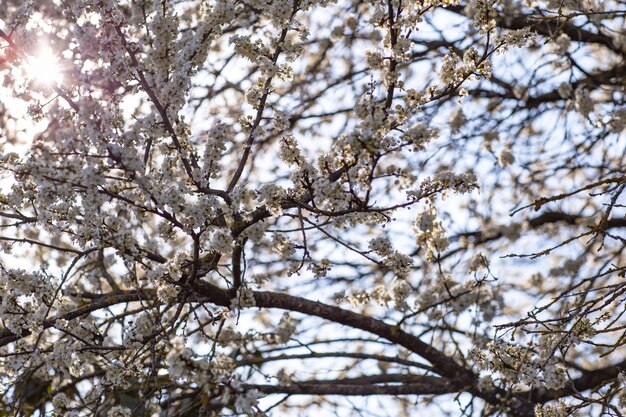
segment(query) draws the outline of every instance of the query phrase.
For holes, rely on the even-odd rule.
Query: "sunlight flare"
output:
[[[50,47],[43,47],[38,50],[36,54],[29,59],[28,70],[33,80],[42,85],[49,86],[55,86],[61,83],[63,78],[59,62],[57,58]]]

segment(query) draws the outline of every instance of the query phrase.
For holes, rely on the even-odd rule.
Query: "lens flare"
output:
[[[40,48],[36,54],[29,59],[28,69],[30,76],[38,83],[47,86],[55,86],[62,82],[62,74],[59,62],[56,56],[50,48]]]

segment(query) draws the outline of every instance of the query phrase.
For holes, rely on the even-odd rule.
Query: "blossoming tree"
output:
[[[626,5],[623,1],[555,0],[368,0],[3,0],[0,10],[0,244],[0,416],[422,415],[517,416],[623,415],[626,402],[626,300],[624,215],[626,95]]]

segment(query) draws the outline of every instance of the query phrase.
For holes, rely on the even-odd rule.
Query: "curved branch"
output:
[[[581,392],[592,389],[598,388],[604,385],[608,382],[617,378],[620,372],[626,371],[626,360],[617,364],[594,370],[584,371],[583,375],[571,381],[570,385],[564,389],[556,390],[548,390],[541,388],[531,390],[520,394],[526,396],[537,402],[544,402],[572,395],[572,392]]]
[[[318,353],[296,354],[290,355],[286,354],[266,357],[250,357],[238,362],[237,366],[254,365],[260,365],[268,362],[290,360],[326,358],[341,358],[366,359],[399,364],[411,367],[416,367],[428,370],[432,370],[432,368],[426,365],[416,362],[407,360],[397,357],[385,356],[381,355],[351,352],[325,352],[323,353]]]
[[[428,376],[415,376],[415,382],[407,383],[400,385],[370,385],[364,382],[364,386],[345,382],[350,380],[324,381],[308,381],[287,386],[283,385],[243,385],[247,389],[255,389],[266,394],[314,395],[343,395],[354,396],[377,395],[437,395],[457,392],[460,386],[453,381],[445,378]]]
[[[54,318],[45,321],[40,325],[43,330],[53,327],[58,320],[71,320],[88,314],[92,312],[118,304],[149,299],[151,300],[155,299],[156,292],[153,290],[134,290],[136,291],[118,292],[103,295],[95,299],[92,303],[79,307],[72,311],[58,316]],[[16,334],[7,329],[2,329],[0,332],[0,346],[4,346],[21,338],[29,335],[33,332],[28,329],[23,329],[21,334]]]
[[[333,306],[285,294],[266,291],[254,292],[256,307],[275,308],[297,312],[311,316],[319,317],[340,324],[372,333],[406,348],[432,363],[433,371],[454,381],[459,390],[467,391],[494,405],[506,406],[513,416],[534,416],[534,405],[527,400],[518,396],[511,397],[508,393],[495,387],[491,390],[478,390],[478,378],[474,373],[460,365],[453,359],[419,338],[381,320]],[[195,282],[192,287],[196,292],[217,305],[226,306],[230,305],[230,298],[228,292],[214,285],[204,282]]]
[[[624,53],[612,37],[602,33],[595,33],[574,25],[571,20],[566,20],[561,16],[556,16],[552,19],[549,19],[544,16],[538,17],[521,13],[513,15],[507,15],[501,14],[496,17],[496,25],[502,28],[512,30],[518,30],[528,28],[541,35],[548,37],[553,37],[559,33],[565,33],[575,42],[587,43],[601,45],[620,55]],[[457,6],[448,6],[443,9],[464,16],[465,16],[465,5],[459,5]]]
[[[547,224],[557,223],[561,222],[570,225],[577,225],[578,222],[586,218],[585,216],[576,215],[560,212],[546,212],[527,221],[530,228],[537,228]],[[499,239],[505,235],[502,231],[494,231],[493,233],[489,233],[481,231],[474,231],[457,234],[456,238],[471,238],[475,239],[474,244],[480,244]],[[620,218],[613,218],[607,221],[606,226],[605,224],[606,229],[619,228],[626,227],[626,218]]]

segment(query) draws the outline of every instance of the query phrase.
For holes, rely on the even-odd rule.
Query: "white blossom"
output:
[[[588,89],[581,85],[582,86],[577,87],[574,93],[574,107],[584,118],[594,111],[594,102],[590,96],[590,93]]]

